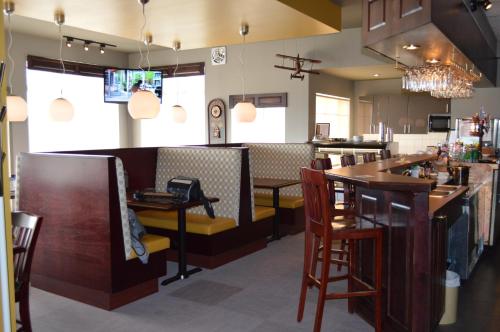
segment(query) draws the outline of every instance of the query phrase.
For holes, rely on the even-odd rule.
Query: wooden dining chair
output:
[[[37,216],[24,212],[12,212],[12,229],[14,249],[14,269],[15,291],[15,300],[19,305],[20,320],[16,321],[22,326],[17,331],[31,332],[32,330],[30,317],[29,304],[30,271],[36,243],[42,222],[42,217]]]
[[[376,161],[376,153],[374,152],[366,152],[368,153],[363,153],[363,162],[366,163],[372,162]]]
[[[313,332],[320,332],[325,300],[348,298],[348,309],[349,313],[354,313],[354,298],[362,296],[370,296],[375,298],[375,332],[382,332],[382,229],[370,222],[364,221],[359,218],[353,218],[348,222],[340,222],[332,217],[329,201],[326,176],[323,172],[306,168],[301,168],[301,175],[304,200],[306,223],[304,260],[299,305],[297,319],[300,323],[303,317],[308,286],[314,286],[319,288],[319,292]],[[357,277],[357,242],[366,239],[372,240],[375,246],[374,255],[374,286],[369,285]],[[330,277],[329,273],[331,262],[336,260],[331,258],[331,250],[332,240],[347,239],[351,248],[348,272],[344,275]],[[327,293],[327,283],[345,279],[348,281],[347,292],[335,292]],[[316,278],[316,273],[313,269],[315,260],[322,261],[320,277]],[[315,252],[320,242],[324,243],[323,257],[316,257]]]
[[[382,160],[389,159],[391,158],[391,151],[389,150],[380,150],[380,156]]]

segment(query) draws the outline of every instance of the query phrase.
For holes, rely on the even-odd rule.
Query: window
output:
[[[27,69],[27,83],[28,89],[27,100],[29,112],[28,124],[29,136],[29,152],[93,149],[118,148],[120,143],[119,126],[119,104],[107,104],[103,102],[103,79],[98,77],[62,74],[52,72]],[[68,122],[54,122],[49,115],[49,106],[54,99],[60,96],[62,85],[64,88],[63,93],[65,98],[71,102],[74,108],[74,118]]]
[[[163,78],[163,92],[161,108],[157,117],[153,119],[140,120],[140,139],[139,146],[165,146],[182,145],[205,144],[207,135],[206,122],[207,117],[205,107],[205,75],[198,75],[194,76]],[[187,112],[187,118],[185,123],[175,123],[171,116],[171,107],[176,104],[182,105]]]
[[[330,123],[330,137],[341,138],[350,138],[350,100],[351,99],[321,94],[316,94],[316,123]]]
[[[265,108],[257,108],[257,115],[255,121],[248,123],[242,123],[237,121],[236,117],[231,108],[231,142],[236,143],[243,143],[247,142],[260,143],[281,143],[285,142],[285,107],[267,107]]]

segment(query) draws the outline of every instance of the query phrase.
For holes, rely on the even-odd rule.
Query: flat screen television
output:
[[[133,93],[139,89],[149,90],[154,93],[161,101],[162,97],[162,71],[151,70],[149,71],[143,71],[139,69],[127,69],[107,68],[104,73],[104,102],[113,103],[127,103]]]

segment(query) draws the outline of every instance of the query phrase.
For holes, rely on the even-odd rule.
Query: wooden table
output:
[[[275,216],[273,222],[273,233],[271,239],[271,241],[280,239],[279,228],[280,220],[279,197],[279,189],[285,187],[295,185],[302,182],[299,180],[285,179],[269,178],[253,178],[253,187],[261,189],[273,189],[273,207],[275,210]]]
[[[187,271],[187,264],[185,243],[186,227],[186,209],[202,205],[204,204],[200,201],[186,202],[185,203],[166,198],[156,200],[155,202],[134,200],[131,195],[127,197],[127,205],[131,208],[144,208],[165,211],[177,211],[178,217],[178,271],[176,275],[166,279],[161,282],[161,285],[166,285],[180,279],[185,279],[193,274],[201,271],[201,268],[197,267]],[[217,198],[207,198],[212,203],[220,200]]]

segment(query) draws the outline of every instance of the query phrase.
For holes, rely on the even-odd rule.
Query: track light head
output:
[[[84,47],[83,47],[86,52],[87,50],[88,52],[90,43],[89,41],[85,41],[84,43]]]
[[[10,15],[15,11],[15,3],[12,1],[4,1],[4,6],[3,10],[4,14],[9,16]]]
[[[69,37],[67,37],[66,40],[66,46],[70,48],[71,47],[72,47],[73,38]]]
[[[104,49],[106,45],[104,44],[100,44],[100,53],[103,54],[105,53],[105,50]]]
[[[493,5],[491,1],[492,0],[471,0],[470,3],[470,10],[472,11],[476,11],[479,5],[484,9],[482,10],[486,10],[486,11],[491,9]]]

